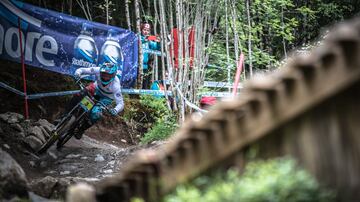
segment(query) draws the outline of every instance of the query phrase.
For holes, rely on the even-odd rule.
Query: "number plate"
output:
[[[91,110],[94,105],[94,102],[87,96],[85,96],[81,101],[80,105],[84,108],[84,110],[88,111]]]

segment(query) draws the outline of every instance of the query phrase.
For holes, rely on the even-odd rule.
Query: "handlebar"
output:
[[[84,78],[88,76],[89,75],[81,75],[79,79],[74,78],[75,82],[80,88],[81,91],[86,93],[95,103],[99,103],[108,113],[112,113],[110,111],[111,109],[106,105],[104,103],[97,99],[89,93],[86,89],[86,85],[82,82],[82,78]]]

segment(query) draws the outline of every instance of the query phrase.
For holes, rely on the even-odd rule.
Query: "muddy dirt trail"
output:
[[[134,149],[136,148],[134,147],[121,148],[117,146],[102,142],[96,140],[84,135],[82,139],[78,140],[74,138],[70,139],[60,151],[53,147],[48,150],[46,154],[41,155],[38,159],[34,156],[34,160],[29,161],[30,171],[29,173],[33,179],[49,176],[62,178],[65,177],[70,177],[83,178],[91,180],[98,180],[110,175],[120,169],[122,164]]]
[[[134,152],[145,147],[154,146],[150,145],[142,146],[138,144],[130,145],[131,144],[123,145],[126,141],[124,136],[120,137],[120,141],[113,141],[117,139],[113,138],[109,142],[109,131],[102,131],[101,128],[95,128],[86,132],[80,140],[72,138],[67,142],[61,150],[56,150],[56,144],[49,148],[46,153],[39,155],[34,154],[34,149],[32,149],[42,137],[41,135],[44,127],[50,123],[45,120],[24,120],[22,115],[10,112],[4,114],[0,114],[0,149],[8,153],[21,167],[25,173],[29,189],[28,191],[48,199],[63,199],[65,195],[67,186],[79,182],[86,182],[92,184],[106,177],[113,175],[118,172]],[[114,132],[119,130],[112,128],[114,135],[118,135]],[[108,143],[113,142],[113,144]]]

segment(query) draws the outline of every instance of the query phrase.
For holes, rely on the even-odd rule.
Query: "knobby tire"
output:
[[[72,126],[76,119],[75,116],[72,116],[66,125],[67,126],[62,129],[64,129],[64,133],[60,133],[61,135],[58,139],[57,145],[57,149],[63,148],[62,147],[72,136],[72,134],[68,132],[70,132],[71,125]]]
[[[37,152],[38,154],[42,154],[43,153],[53,145],[59,138],[65,129],[72,125],[72,124],[75,119],[74,115],[73,117],[72,115],[69,120],[63,123],[58,130],[52,132],[51,136],[50,137],[46,142],[46,143],[42,145],[42,146]]]

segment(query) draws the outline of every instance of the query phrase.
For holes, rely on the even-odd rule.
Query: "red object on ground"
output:
[[[172,47],[170,49],[171,56],[173,60],[173,65],[177,70],[179,61],[178,62],[179,52],[179,41],[178,34],[179,30],[177,28],[173,28],[172,31],[172,35],[173,37],[172,42]],[[188,42],[189,54],[190,63],[190,67],[192,67],[193,63],[194,54],[195,46],[195,41],[194,43],[195,37],[195,32],[194,27],[191,27],[188,31],[188,39],[187,37]],[[182,40],[183,42],[183,50],[186,50],[185,49],[185,38],[184,35]],[[183,55],[183,59],[185,56],[185,51],[184,51]],[[173,47],[173,50],[171,50],[171,49]]]
[[[201,98],[200,101],[200,105],[214,105],[216,102],[216,97],[212,96],[205,96]]]

